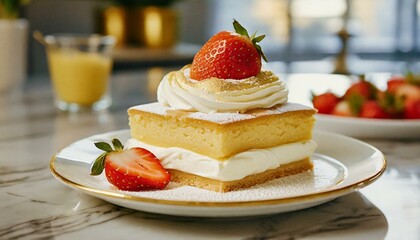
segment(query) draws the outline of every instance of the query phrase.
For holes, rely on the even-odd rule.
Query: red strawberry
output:
[[[405,101],[409,99],[420,99],[420,87],[417,86],[412,84],[406,83],[405,83],[401,85],[396,90],[395,95],[397,98],[401,98]]]
[[[350,105],[351,104],[347,101],[340,101],[335,107],[332,112],[333,115],[342,116],[350,117],[353,116],[352,111]]]
[[[337,103],[340,101],[338,97],[332,93],[331,92],[327,92],[317,96],[314,96],[312,101],[314,106],[318,111],[319,113],[326,114],[330,114],[334,109]]]
[[[404,115],[405,118],[408,119],[420,119],[420,99],[408,99],[405,104]]]
[[[384,111],[379,104],[379,103],[373,100],[371,100],[366,102],[362,105],[360,113],[360,117],[365,118],[375,118],[380,119],[391,118],[391,115]]]
[[[118,139],[113,139],[112,142],[114,150],[108,143],[102,142],[95,143],[95,146],[102,150],[106,151],[96,159],[91,168],[91,175],[100,175],[105,167],[105,174],[108,181],[119,189],[129,191],[134,191],[156,189],[162,189],[166,187],[170,180],[170,175],[168,171],[164,169],[159,160],[152,153],[145,149],[141,148],[134,148],[127,150],[123,150],[123,146]]]
[[[257,75],[261,70],[261,57],[266,61],[267,61],[258,43],[259,42],[264,39],[265,35],[255,37],[255,34],[250,37],[246,29],[241,26],[235,19],[233,23],[236,33],[224,31],[218,33],[208,40],[195,56],[192,63],[190,73],[191,78],[197,80],[201,80],[213,77],[224,79],[243,79]]]
[[[376,95],[377,89],[372,83],[368,82],[363,78],[365,77],[360,77],[359,81],[353,84],[349,87],[344,95],[344,99],[349,100],[352,96],[357,95],[361,96],[364,99],[374,99]]]
[[[402,99],[400,98],[396,98],[394,94],[389,93],[388,91],[382,92],[383,91],[378,91],[377,97],[377,101],[381,108],[393,118],[401,118],[404,110],[404,103]]]
[[[392,93],[390,94],[395,94],[395,93],[400,86],[406,82],[405,78],[401,76],[395,76],[393,77],[387,81],[387,92]]]

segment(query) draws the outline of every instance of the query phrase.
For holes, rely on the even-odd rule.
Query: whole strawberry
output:
[[[159,160],[148,150],[141,148],[133,148],[125,151],[121,142],[117,139],[113,139],[112,142],[114,149],[106,142],[101,142],[95,143],[95,146],[105,152],[96,159],[91,168],[91,175],[100,175],[105,168],[105,174],[108,181],[119,189],[129,191],[135,191],[157,189],[162,189],[166,187],[170,180],[170,175],[168,171],[164,169]]]
[[[394,76],[388,80],[387,83],[387,92],[391,94],[395,94],[398,88],[402,85],[406,83],[406,79],[402,76]]]
[[[420,99],[408,99],[405,104],[405,106],[404,117],[407,119],[420,119]]]
[[[332,112],[340,100],[336,95],[330,92],[327,92],[319,95],[313,95],[313,99],[312,100],[314,107],[315,108],[318,110],[318,113],[327,114],[333,113]]]
[[[380,106],[385,112],[389,114],[391,118],[401,118],[403,117],[404,107],[404,102],[402,98],[397,98],[394,93],[392,93],[388,91],[389,89],[385,90],[387,91],[378,91],[377,97],[377,101]]]
[[[242,79],[255,76],[261,71],[261,57],[267,62],[266,58],[258,44],[260,41],[264,39],[265,35],[257,36],[253,35],[249,36],[247,30],[234,19],[233,25],[236,32],[221,31],[208,40],[195,56],[192,63],[190,73],[190,78],[197,80],[202,80],[213,77],[224,79]]]
[[[364,100],[375,99],[377,91],[378,91],[376,87],[371,83],[365,80],[364,76],[359,77],[359,81],[353,84],[349,87],[344,95],[345,100],[350,100],[351,98],[358,97],[362,98]]]
[[[380,105],[379,103],[373,100],[369,100],[363,104],[360,113],[360,117],[364,118],[368,118],[383,119],[391,118],[391,115],[384,110]]]

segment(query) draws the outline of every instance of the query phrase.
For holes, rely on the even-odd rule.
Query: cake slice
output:
[[[201,113],[197,112],[175,111],[158,103],[151,103],[132,107],[128,111],[132,139],[126,144],[130,147],[141,147],[150,150],[161,160],[164,167],[169,170],[172,176],[171,180],[182,184],[194,186],[214,191],[224,192],[246,188],[278,178],[291,175],[310,170],[313,166],[309,158],[317,145],[311,140],[315,109],[294,103],[288,103],[267,109],[262,109],[244,113]]]
[[[138,147],[147,149],[154,154],[171,174],[171,181],[215,191],[224,192],[246,188],[272,180],[310,170],[314,167],[310,159],[317,145],[312,139],[315,109],[298,104],[288,102],[288,90],[286,84],[272,71],[261,70],[261,58],[265,58],[258,44],[265,36],[250,35],[238,22],[234,21],[235,32],[222,31],[212,37],[195,56],[192,64],[167,74],[162,80],[157,91],[158,102],[135,106],[128,109],[129,123],[132,138],[126,143],[127,147]]]

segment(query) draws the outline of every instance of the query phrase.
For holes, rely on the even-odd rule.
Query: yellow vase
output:
[[[117,47],[124,46],[126,43],[127,30],[126,25],[127,14],[124,8],[116,7],[112,6],[105,9],[103,13],[103,21],[104,19],[103,30],[105,34],[106,35],[110,35],[115,37],[116,41],[116,45]]]
[[[104,12],[104,28],[105,34],[116,37],[118,46],[135,45],[153,48],[166,48],[174,46],[177,41],[177,30],[178,26],[177,13],[175,10],[168,8],[152,7],[148,7],[131,9],[127,9],[119,7],[109,7]]]

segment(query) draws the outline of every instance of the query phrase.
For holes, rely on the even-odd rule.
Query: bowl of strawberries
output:
[[[322,93],[312,94],[311,100],[314,107],[318,110],[316,128],[340,133],[355,137],[372,138],[420,138],[420,75],[416,75],[409,73],[404,76],[391,76],[386,79],[382,87],[378,87],[375,82],[367,80],[363,75],[358,77],[357,80],[348,85],[341,95],[331,91],[326,91]]]

